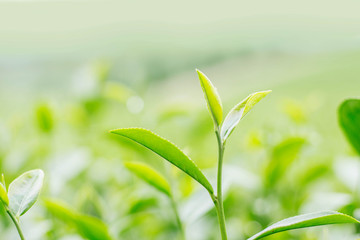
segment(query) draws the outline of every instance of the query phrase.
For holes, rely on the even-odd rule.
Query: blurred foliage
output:
[[[178,228],[170,203],[166,197],[133,176],[123,165],[127,162],[142,162],[158,172],[169,181],[188,239],[205,240],[219,240],[219,232],[216,213],[206,192],[193,180],[139,145],[108,133],[109,128],[143,126],[177,143],[205,173],[211,183],[215,182],[217,152],[212,123],[208,115],[194,67],[202,67],[211,79],[221,79],[214,83],[222,97],[224,112],[251,92],[263,89],[273,89],[272,95],[241,123],[227,146],[224,164],[225,209],[229,239],[245,239],[283,218],[319,210],[337,210],[360,218],[359,190],[360,162],[356,151],[358,144],[358,118],[350,112],[341,124],[355,151],[341,134],[337,119],[337,107],[344,98],[359,95],[360,83],[359,50],[350,49],[348,38],[334,47],[323,44],[323,40],[335,35],[331,30],[321,38],[316,39],[318,44],[308,48],[299,43],[318,30],[317,26],[301,35],[293,25],[288,26],[297,43],[288,40],[279,24],[261,26],[265,33],[253,34],[252,28],[259,25],[252,19],[252,25],[247,24],[249,19],[243,16],[245,33],[239,35],[226,25],[233,21],[217,16],[224,24],[220,25],[228,35],[219,30],[215,35],[201,29],[204,25],[200,21],[190,29],[198,34],[196,40],[189,34],[176,39],[167,28],[156,31],[167,34],[157,37],[147,31],[140,33],[150,38],[149,42],[130,46],[132,39],[125,39],[117,53],[98,60],[82,57],[68,61],[60,60],[53,65],[46,58],[27,64],[28,57],[18,62],[7,59],[0,67],[5,79],[0,81],[0,172],[4,172],[7,182],[29,169],[40,168],[45,172],[45,185],[38,204],[25,217],[23,228],[29,240],[126,239],[145,239],[168,240],[178,238]],[[360,230],[352,226],[330,226],[282,233],[266,238],[280,240],[355,239],[360,237]],[[1,239],[15,239],[15,234],[2,206],[0,206],[0,225]],[[352,19],[343,17],[341,22],[358,30]],[[346,36],[340,24],[336,24],[338,36]],[[186,39],[194,40],[197,44],[183,43]],[[163,47],[163,36],[170,44]],[[277,34],[282,36],[282,41],[275,41]],[[209,30],[216,25],[210,19]],[[117,44],[105,44],[110,50]],[[236,41],[245,36],[246,42]],[[276,33],[266,29],[270,26]]]

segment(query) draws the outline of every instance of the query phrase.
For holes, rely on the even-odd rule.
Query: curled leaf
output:
[[[267,91],[264,91],[258,92],[251,94],[238,104],[229,112],[224,121],[221,128],[221,137],[224,143],[226,140],[240,121],[258,102],[268,94],[272,91],[270,90]]]
[[[26,172],[14,180],[9,186],[8,192],[9,202],[9,208],[18,218],[28,211],[36,201],[40,192],[43,183],[44,175],[43,170],[37,169]]]
[[[176,146],[169,141],[159,136],[148,130],[140,128],[124,128],[122,129],[111,130],[110,132],[127,138],[132,140],[140,144],[156,153],[174,165],[197,181],[207,189],[211,193],[213,193],[213,189],[211,185],[204,175],[191,159]]]
[[[128,169],[134,173],[140,178],[160,191],[169,196],[171,195],[170,186],[167,180],[159,173],[145,164],[141,163],[136,163],[128,162],[124,164]]]
[[[216,126],[220,126],[222,122],[223,116],[223,111],[220,97],[216,89],[206,75],[199,70],[196,69],[197,72],[200,80],[200,82],[207,104],[209,110]]]
[[[297,229],[302,228],[313,227],[317,226],[333,224],[352,223],[360,223],[359,221],[352,217],[338,212],[332,211],[323,211],[319,212],[301,215],[285,219],[274,224],[270,226],[248,239],[249,240],[253,240],[260,239],[267,236],[277,233],[285,231]]]

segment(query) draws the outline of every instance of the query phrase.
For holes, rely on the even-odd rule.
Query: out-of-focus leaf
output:
[[[77,229],[81,236],[82,236],[87,239],[92,240],[110,240],[112,239],[109,233],[107,225],[102,221],[99,219],[92,216],[79,214],[81,215],[76,215],[75,222]]]
[[[109,99],[110,99],[123,103],[125,103],[127,99],[136,94],[132,91],[132,90],[121,84],[117,82],[107,82],[105,85],[104,92],[104,96]]]
[[[134,202],[129,209],[129,214],[132,214],[140,212],[152,207],[156,206],[158,202],[156,198],[146,198],[142,199],[138,199],[140,200]]]
[[[38,125],[41,130],[45,132],[50,132],[53,128],[53,118],[51,110],[48,105],[43,104],[39,106],[38,107],[36,110],[36,116]]]
[[[211,193],[213,193],[213,189],[211,185],[204,175],[191,159],[180,150],[179,148],[169,141],[155,134],[148,130],[140,128],[125,128],[121,129],[111,130],[110,132],[130,139],[146,147],[159,155],[186,173],[202,185]]]
[[[223,111],[220,97],[219,96],[216,89],[206,75],[199,70],[196,69],[197,72],[199,77],[201,86],[207,103],[208,108],[211,114],[213,119],[216,126],[220,126],[222,122],[223,116]]]
[[[44,204],[48,212],[49,212],[55,216],[57,218],[65,222],[67,222],[69,223],[74,221],[76,213],[75,212],[75,211],[71,209],[72,208],[67,205],[57,200],[50,199],[46,199],[45,201],[44,199]]]
[[[285,219],[276,223],[272,225],[260,232],[248,239],[249,240],[253,240],[260,239],[267,236],[277,233],[290,230],[302,228],[313,227],[317,226],[333,224],[350,223],[360,223],[359,221],[352,217],[338,212],[332,211],[324,211],[320,212],[301,215]]]
[[[251,94],[238,104],[229,112],[224,121],[221,128],[221,137],[223,141],[227,141],[226,140],[243,117],[263,98],[271,92],[271,90],[267,90],[269,91],[264,91],[258,92]]]
[[[264,181],[268,186],[273,185],[283,176],[287,169],[293,162],[298,156],[302,148],[306,142],[305,139],[299,137],[290,138],[285,140],[276,146],[274,147],[270,161],[266,168],[265,177]]]
[[[3,204],[7,206],[9,205],[9,201],[5,186],[4,187],[2,183],[0,183],[0,199],[3,203]]]
[[[29,210],[36,201],[40,192],[43,183],[44,175],[43,170],[37,169],[26,172],[14,180],[9,186],[8,192],[9,200],[9,207],[12,212],[18,217],[22,216],[25,213]]]
[[[347,100],[346,100],[341,104],[339,108],[338,113],[339,122],[348,140],[357,152],[359,155],[360,153],[360,99],[349,99]]]
[[[145,164],[141,163],[126,162],[125,165],[128,169],[134,173],[140,178],[160,191],[169,196],[171,196],[171,193],[170,186],[167,180],[159,173]]]
[[[111,66],[108,62],[104,61],[98,61],[94,63],[93,67],[94,73],[96,77],[100,84],[103,84],[108,78],[110,72]]]
[[[81,214],[74,210],[70,207],[65,204],[60,202],[56,200],[46,200],[45,205],[48,211],[56,217],[63,221],[67,224],[75,227],[77,231],[80,235],[86,239],[93,240],[110,240],[112,239],[110,235],[107,227],[105,223],[101,220],[95,217],[87,215]]]

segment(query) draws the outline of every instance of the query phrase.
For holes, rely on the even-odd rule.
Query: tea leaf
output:
[[[359,155],[360,153],[360,99],[348,99],[343,102],[340,106],[338,112],[339,122],[348,140],[357,152]]]
[[[72,209],[64,203],[61,202],[57,200],[50,199],[46,199],[45,201],[44,199],[44,204],[47,209],[48,213],[49,212],[56,217],[61,220],[68,223],[73,222],[75,218],[75,210]]]
[[[132,140],[140,144],[156,153],[186,173],[202,185],[211,193],[213,193],[213,189],[211,185],[204,175],[191,159],[180,150],[179,148],[169,141],[155,134],[148,130],[140,128],[124,128],[122,129],[111,130],[110,132],[127,138]]]
[[[39,106],[38,107],[36,110],[36,116],[39,128],[43,131],[45,132],[49,132],[52,130],[53,126],[53,116],[51,110],[47,105],[44,104]]]
[[[264,176],[265,186],[270,187],[274,185],[280,180],[283,175],[285,175],[288,169],[291,165],[297,159],[306,143],[306,139],[299,137],[293,137],[286,139],[277,145],[273,148],[270,161],[266,167]]]
[[[94,240],[110,240],[112,239],[109,233],[107,225],[101,220],[95,217],[87,215],[77,215],[75,221],[76,226],[78,231],[80,235],[87,239]]]
[[[221,128],[221,137],[224,143],[236,126],[245,115],[263,98],[272,91],[270,90],[266,91],[258,92],[251,94],[238,104],[229,112],[224,121]]]
[[[95,240],[111,240],[112,238],[109,233],[108,228],[105,223],[101,220],[92,216],[86,215],[79,213],[75,210],[60,201],[47,199],[45,201],[45,205],[48,211],[56,217],[64,222],[69,225],[75,227],[77,231],[80,235],[86,239]]]
[[[128,162],[124,164],[128,169],[134,173],[146,182],[165,194],[169,196],[171,195],[170,186],[167,180],[159,173],[145,164],[141,163],[134,163]]]
[[[216,126],[220,126],[222,122],[223,116],[223,111],[220,97],[219,96],[216,89],[206,75],[199,70],[196,69],[197,72],[199,77],[201,86],[207,103],[208,108],[211,114],[213,119]]]
[[[9,202],[9,208],[18,218],[28,211],[36,201],[40,192],[43,183],[44,175],[43,170],[37,169],[26,172],[14,180],[9,186],[8,192]]]
[[[6,207],[7,206],[9,205],[9,201],[5,186],[1,183],[0,184],[0,199]]]
[[[290,230],[317,226],[333,224],[350,223],[360,223],[359,221],[352,217],[338,212],[332,211],[324,211],[320,212],[301,215],[285,219],[276,223],[272,225],[260,232],[248,239],[249,240],[253,240],[260,239],[267,236],[277,233]]]

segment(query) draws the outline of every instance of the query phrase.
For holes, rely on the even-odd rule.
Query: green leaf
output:
[[[339,122],[348,140],[357,152],[359,155],[360,153],[360,99],[348,99],[343,102],[340,106],[338,112]]]
[[[1,183],[0,184],[0,199],[6,207],[7,206],[9,205],[9,201],[5,186]]]
[[[75,223],[78,231],[80,235],[87,239],[94,240],[110,240],[112,239],[109,233],[107,225],[101,220],[95,217],[87,215],[84,215],[80,214],[82,215],[77,215],[75,219]]]
[[[28,211],[36,201],[40,192],[43,183],[44,175],[43,170],[37,169],[26,172],[14,180],[10,185],[8,190],[9,204],[10,209],[18,218]]]
[[[141,163],[136,163],[129,162],[125,163],[125,165],[128,169],[134,173],[140,178],[160,191],[169,196],[171,196],[171,193],[170,186],[167,180],[159,173],[145,164]]]
[[[57,218],[65,222],[70,223],[74,221],[75,219],[76,211],[72,209],[67,205],[64,203],[60,201],[52,199],[46,199],[45,201],[44,199],[44,204],[47,209],[48,213],[49,212]]]
[[[287,139],[286,139],[274,147],[272,151],[271,158],[266,167],[264,176],[265,186],[269,187],[276,184],[276,182],[280,180],[287,172],[288,169],[291,165],[298,157],[306,143],[306,139],[299,137],[292,137]]]
[[[68,225],[75,227],[77,231],[80,235],[86,239],[95,240],[111,240],[112,238],[109,233],[107,225],[101,220],[92,216],[82,214],[73,209],[64,203],[57,200],[52,200],[48,199],[43,202],[45,202],[45,206],[49,212],[59,219],[63,221]]]
[[[211,114],[213,119],[216,126],[220,126],[222,122],[223,116],[223,111],[220,97],[219,96],[216,89],[206,75],[199,70],[196,69],[197,72],[199,77],[201,86],[207,103],[208,108]]]
[[[53,116],[51,110],[48,105],[43,104],[41,106],[40,104],[36,110],[36,116],[39,128],[43,131],[45,132],[49,132],[52,130],[53,126]]]
[[[350,223],[360,223],[359,221],[352,217],[338,212],[332,211],[323,211],[319,212],[301,215],[285,219],[274,224],[270,226],[248,239],[249,240],[253,240],[260,239],[267,236],[277,233],[290,230],[317,226],[333,224]]]
[[[224,121],[221,128],[221,137],[224,143],[226,140],[240,121],[258,102],[268,94],[272,91],[270,90],[266,91],[258,92],[251,94],[238,104],[229,112]]]
[[[179,148],[169,141],[155,134],[148,130],[140,128],[124,128],[122,129],[111,130],[110,132],[127,138],[132,140],[142,145],[156,153],[186,173],[202,185],[211,193],[213,193],[213,189],[211,185],[204,175],[191,159],[180,150]]]
[[[128,214],[133,214],[144,211],[146,210],[154,207],[157,206],[158,202],[158,201],[156,198],[153,197],[149,198],[143,198],[133,201],[130,208],[129,209]]]

